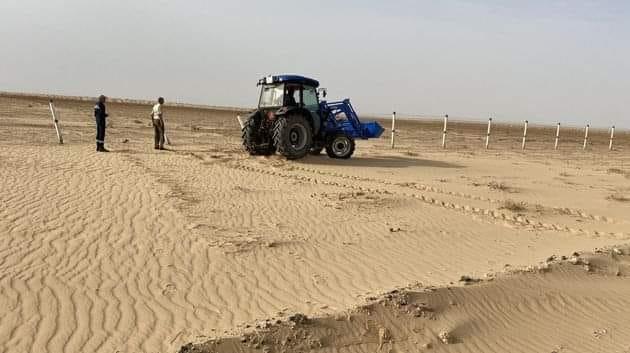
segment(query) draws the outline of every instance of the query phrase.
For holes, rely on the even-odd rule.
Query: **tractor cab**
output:
[[[258,109],[268,118],[273,121],[276,116],[284,115],[290,111],[300,112],[307,117],[311,127],[311,133],[316,137],[321,131],[323,114],[320,110],[319,94],[318,92],[319,82],[315,80],[301,76],[293,75],[282,75],[280,76],[269,76],[259,80],[258,84],[261,88]]]
[[[362,138],[379,137],[383,130],[378,123],[361,124],[348,99],[331,104],[320,100],[320,93],[325,98],[326,90],[318,91],[319,81],[302,76],[294,75],[266,76],[257,82],[261,87],[258,108],[242,126],[243,144],[248,152],[253,155],[266,155],[278,152],[289,159],[303,158],[307,153],[318,154],[325,148],[331,158],[349,158],[354,151],[354,138]]]
[[[319,82],[315,80],[300,76],[292,75],[286,75],[282,76],[269,76],[262,79],[258,83],[261,87],[258,109],[264,111],[268,117],[277,113],[283,114],[290,110],[299,109],[309,114],[314,134],[318,134],[321,127],[321,116],[318,90]]]
[[[319,86],[319,82],[299,76],[271,76],[260,80],[258,84],[263,87],[260,91],[260,99],[258,102],[258,108],[265,109],[287,107],[308,107],[315,108],[319,107],[319,100],[317,92],[317,87]]]

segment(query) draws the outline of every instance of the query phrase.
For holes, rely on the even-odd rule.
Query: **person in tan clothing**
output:
[[[165,126],[164,122],[163,117],[162,107],[164,103],[164,98],[160,97],[157,104],[153,106],[152,115],[151,113],[154,130],[155,134],[154,141],[154,149],[164,150],[165,134]]]

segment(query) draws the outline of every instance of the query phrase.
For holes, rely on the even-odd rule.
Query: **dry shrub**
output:
[[[617,168],[610,168],[606,171],[610,174],[616,174],[625,176],[625,177],[630,179],[630,173],[629,171],[625,171],[621,169]]]
[[[501,209],[505,209],[514,212],[522,212],[527,210],[527,204],[524,202],[520,201],[508,200],[504,200],[500,208]]]
[[[607,197],[607,200],[621,202],[630,202],[630,197],[620,194],[614,194]]]
[[[622,175],[627,174],[624,171],[618,168],[610,168],[606,171],[610,174],[620,174]]]
[[[492,181],[488,183],[488,187],[493,190],[506,191],[508,191],[512,189],[504,183],[502,182],[501,182]]]

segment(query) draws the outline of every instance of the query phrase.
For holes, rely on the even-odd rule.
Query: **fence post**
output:
[[[171,142],[166,133],[164,133],[164,141],[166,144],[170,146],[171,144]]]
[[[528,120],[525,120],[524,126],[524,130],[522,142],[522,150],[525,150],[526,142],[527,133],[528,125]]]
[[[392,114],[392,119],[391,138],[391,148],[393,149],[395,148],[395,144],[396,120],[396,114],[395,110]]]
[[[585,150],[587,147],[588,139],[589,129],[590,125],[588,123],[585,128],[585,134],[583,146],[583,150]]]
[[[444,122],[442,138],[442,148],[445,149],[446,147],[447,126],[448,120],[448,115],[447,113],[444,117]]]
[[[492,118],[489,118],[488,124],[487,135],[486,134],[485,148],[488,149],[489,145],[490,136],[491,132]]]
[[[240,126],[241,130],[244,128],[244,123],[240,115],[237,115],[237,120]],[[191,132],[192,130],[192,124],[191,126]]]
[[[557,150],[558,148],[559,139],[560,135],[560,123],[557,123],[556,137],[555,138],[554,150]]]
[[[49,104],[50,109],[52,116],[53,124],[58,138],[59,144],[63,144],[63,139],[60,128],[59,123],[53,101],[54,100],[50,99]]]
[[[612,151],[613,149],[613,144],[614,136],[615,126],[613,125],[611,129],[611,133],[609,145],[609,150]]]

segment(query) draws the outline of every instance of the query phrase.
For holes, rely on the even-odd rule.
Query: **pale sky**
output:
[[[630,1],[522,1],[322,0],[316,1],[258,0],[204,1],[200,0],[160,1],[136,0],[0,0],[0,90],[94,96],[103,93],[109,96],[152,99],[162,94],[168,100],[202,104],[251,107],[257,104],[257,79],[272,73],[299,73],[318,79],[328,90],[330,99],[350,97],[359,113],[388,113],[394,110],[406,114],[443,115],[484,119],[491,115],[501,122],[528,119],[533,122],[554,123],[630,126]]]

